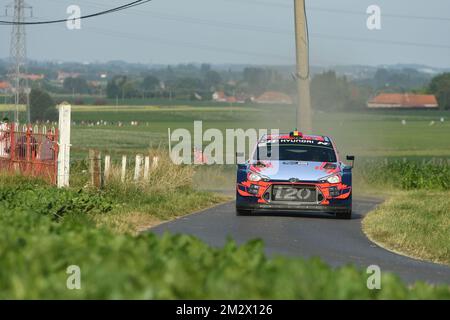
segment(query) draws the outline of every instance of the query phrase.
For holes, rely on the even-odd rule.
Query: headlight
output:
[[[248,176],[248,180],[253,182],[257,182],[262,180],[262,179],[261,175],[258,174],[254,172],[250,172]]]
[[[335,174],[335,175],[330,176],[326,178],[326,180],[328,183],[333,184],[340,183],[341,181],[341,179],[339,175]]]

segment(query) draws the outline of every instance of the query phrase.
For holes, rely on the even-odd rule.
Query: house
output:
[[[264,104],[293,104],[293,101],[291,97],[285,93],[273,91],[267,91],[260,96],[253,100],[257,103]]]
[[[1,93],[5,93],[9,90],[10,90],[11,87],[10,83],[9,83],[5,81],[0,81],[0,91]]]
[[[245,97],[243,96],[228,96],[222,91],[215,91],[212,96],[212,100],[216,102],[236,103],[245,103]]]
[[[213,101],[218,102],[227,102],[227,98],[224,92],[222,91],[217,91],[213,93],[212,97]]]
[[[75,73],[59,71],[58,74],[57,81],[62,84],[63,83],[65,79],[70,78],[78,78],[80,77],[80,73]]]
[[[373,109],[384,109],[388,108],[393,109],[397,109],[401,108],[406,109],[437,109],[439,105],[435,96],[433,95],[414,94],[408,93],[402,94],[398,94],[382,93],[367,102],[368,108]]]
[[[26,79],[31,81],[35,81],[42,80],[46,77],[45,76],[44,74],[21,74],[21,78]]]

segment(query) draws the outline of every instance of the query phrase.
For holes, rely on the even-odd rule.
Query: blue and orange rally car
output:
[[[355,156],[347,156],[347,160],[352,162],[351,166],[345,164],[340,161],[334,142],[329,137],[323,136],[305,135],[295,130],[289,134],[269,135],[263,136],[255,147],[250,160],[238,165],[237,178],[236,211],[238,215],[248,215],[255,211],[265,211],[276,212],[289,211],[306,212],[319,211],[333,214],[342,219],[351,219],[352,213],[352,170]]]

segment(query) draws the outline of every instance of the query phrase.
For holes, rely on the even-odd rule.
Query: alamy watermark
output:
[[[370,275],[369,276],[367,280],[367,288],[370,290],[381,290],[381,268],[377,265],[372,265],[367,268],[366,273]]]
[[[210,165],[217,164],[240,164],[245,162],[254,151],[255,145],[263,146],[268,143],[271,136],[277,136],[281,133],[279,129],[228,129],[222,130],[215,128],[211,128],[203,130],[203,121],[194,121],[194,127],[193,134],[188,129],[180,128],[173,130],[168,128],[170,158],[174,164],[206,164]],[[273,159],[277,159],[278,153],[278,149],[275,145],[267,155],[269,148],[260,149],[266,154],[259,154],[261,159],[266,159],[269,157]]]
[[[70,5],[69,7],[68,5],[66,12],[69,16],[67,19],[66,24],[67,29],[72,30],[80,30],[81,28],[81,10],[80,6],[76,5]]]
[[[66,285],[67,289],[72,290],[81,290],[81,268],[76,265],[72,265],[68,267],[67,266],[66,273],[68,276],[66,281]]]
[[[372,31],[373,30],[381,30],[382,27],[381,22],[381,10],[380,6],[376,5],[371,5],[367,8],[366,12],[369,16],[366,23],[368,29]]]

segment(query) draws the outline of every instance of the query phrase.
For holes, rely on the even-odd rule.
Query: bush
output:
[[[366,286],[367,274],[351,266],[333,269],[317,259],[309,260],[281,258],[269,259],[265,257],[262,242],[252,241],[240,247],[230,240],[222,249],[212,248],[195,238],[183,235],[157,237],[152,234],[142,234],[136,237],[128,235],[115,235],[108,230],[94,227],[85,211],[102,213],[106,212],[102,196],[90,198],[90,194],[82,192],[61,191],[38,184],[32,184],[22,187],[2,185],[0,203],[0,299],[210,299],[432,299],[450,299],[450,288],[445,286],[435,287],[420,283],[409,288],[393,275],[383,273],[382,290],[368,290]],[[76,265],[81,268],[81,290],[68,290],[66,286],[67,276],[67,266]],[[46,208],[53,212],[65,212],[59,220],[52,219],[54,215],[49,215]]]
[[[29,210],[40,215],[48,215],[55,219],[58,219],[69,213],[74,214],[84,214],[105,213],[111,211],[113,207],[113,203],[104,195],[100,193],[89,192],[81,190],[77,191],[61,189],[56,189],[52,187],[43,185],[42,183],[30,181],[25,179],[19,179],[19,182],[12,184],[0,184],[0,202],[5,209],[16,209]]]
[[[374,160],[367,161],[360,166],[356,168],[356,173],[362,177],[367,183],[378,186],[388,186],[405,190],[416,190],[420,189],[437,190],[448,190],[450,187],[450,166],[445,160],[437,161],[431,161],[424,163],[412,161],[402,161],[398,160],[386,161],[381,161]]]

